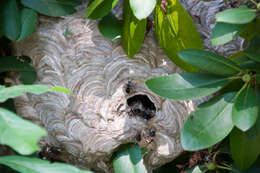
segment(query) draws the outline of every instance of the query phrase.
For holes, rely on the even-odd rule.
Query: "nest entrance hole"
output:
[[[143,118],[147,120],[148,120],[154,117],[156,112],[156,108],[154,104],[149,98],[148,96],[139,94],[140,95],[136,95],[127,99],[127,104],[130,108],[129,114],[134,116],[138,116]]]

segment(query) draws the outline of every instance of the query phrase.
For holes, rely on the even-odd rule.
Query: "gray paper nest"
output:
[[[32,64],[36,69],[38,78],[36,83],[45,84],[52,86],[62,86],[72,91],[72,95],[61,93],[48,93],[38,96],[30,94],[17,98],[15,101],[18,114],[44,127],[48,132],[48,136],[41,140],[42,148],[50,147],[60,150],[56,157],[60,160],[73,164],[79,167],[104,172],[112,172],[111,163],[112,154],[124,144],[131,143],[137,143],[148,150],[144,160],[148,169],[160,166],[171,161],[183,152],[180,142],[180,129],[186,117],[195,107],[193,101],[176,101],[160,98],[147,89],[144,83],[146,79],[157,76],[165,75],[182,71],[168,59],[159,46],[152,30],[146,37],[142,48],[134,58],[128,58],[122,49],[119,42],[114,43],[104,38],[97,29],[97,21],[85,19],[83,9],[72,15],[61,18],[40,17],[37,31],[27,39],[15,45],[16,55],[27,55],[32,58]],[[221,54],[228,55],[242,49],[242,42],[239,38],[226,45],[212,48],[209,41],[210,34],[215,22],[214,16],[224,5],[221,0],[208,2],[188,0],[181,2],[193,18],[204,42],[205,48]],[[133,108],[139,108],[140,112],[132,112]],[[69,35],[65,34],[66,30],[71,31]]]

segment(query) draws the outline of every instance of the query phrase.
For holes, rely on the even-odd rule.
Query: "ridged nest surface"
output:
[[[32,58],[32,64],[36,69],[38,77],[36,83],[45,84],[51,86],[62,86],[72,91],[72,95],[55,92],[51,92],[37,96],[31,94],[27,94],[15,100],[16,105],[19,115],[41,125],[48,131],[48,135],[40,143],[59,151],[54,156],[60,160],[73,164],[79,167],[104,172],[112,172],[111,163],[112,154],[124,144],[137,143],[149,150],[145,157],[145,163],[148,168],[161,166],[177,157],[183,150],[180,143],[180,129],[187,115],[194,109],[193,101],[176,101],[164,99],[152,93],[144,84],[146,80],[152,77],[170,74],[182,71],[171,62],[163,52],[159,46],[152,31],[147,35],[140,51],[134,58],[128,58],[121,47],[119,42],[112,42],[104,38],[99,32],[97,26],[97,21],[85,19],[84,12],[80,9],[78,13],[62,18],[40,17],[37,30],[34,34],[25,40],[15,45],[17,55],[27,55]],[[212,50],[218,50],[209,46],[208,42],[210,30],[214,25],[214,15],[223,5],[221,1],[203,2],[190,0],[182,4],[190,12],[194,19],[204,40],[205,47]],[[235,44],[228,44],[219,48],[220,52],[231,53],[241,48],[241,42],[236,41]]]

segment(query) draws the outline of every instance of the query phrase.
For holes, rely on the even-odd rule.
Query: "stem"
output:
[[[237,79],[241,79],[243,77],[239,76],[234,76],[227,78],[231,80]]]
[[[216,163],[216,158],[217,154],[221,153],[218,151],[214,154],[213,158],[213,162]]]
[[[227,167],[219,165],[215,166],[220,169],[223,169],[231,171],[233,169],[231,167]]]
[[[239,91],[238,90],[236,97],[235,95],[235,100],[238,96],[242,91],[244,89],[248,86],[249,82],[246,82]]]
[[[226,167],[233,168],[231,166],[224,162],[220,164],[224,165]]]

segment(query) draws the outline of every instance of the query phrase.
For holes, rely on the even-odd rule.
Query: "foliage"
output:
[[[36,73],[34,69],[28,62],[30,62],[30,58],[25,56],[20,57],[12,56],[6,56],[1,58],[0,71],[0,73],[4,72],[11,71],[19,72],[20,76],[20,81],[24,84],[31,84],[35,81],[36,77]]]
[[[124,1],[123,7],[124,5],[123,12],[123,19],[122,38],[122,46],[124,50],[129,57],[133,57],[141,47],[142,44],[144,40],[146,29],[146,19],[139,20],[136,18],[131,10],[130,5],[128,1]]]
[[[11,40],[16,41],[20,41],[28,36],[34,31],[36,27],[35,23],[37,19],[37,14],[35,11],[39,12],[39,13],[51,16],[60,16],[70,14],[76,11],[75,10],[74,7],[80,4],[73,0],[41,0],[35,1],[25,0],[21,0],[21,3],[26,7],[18,8],[21,6],[17,0],[8,0],[0,2],[0,20],[2,23],[0,26],[0,30],[5,36]]]
[[[193,23],[191,18],[178,0],[174,0],[168,1],[168,5],[164,9],[160,7],[162,2],[163,1],[159,0],[156,6],[154,14],[154,22],[155,32],[159,43],[165,53],[175,64],[179,66],[185,70],[191,72],[195,72],[199,70],[179,58],[177,52],[184,49],[192,49],[190,48],[199,49],[203,48],[202,42],[196,28]]]
[[[182,145],[185,150],[198,150],[210,147],[223,139],[229,134],[233,127],[231,112],[232,112],[232,103],[231,103],[234,98],[235,94],[233,93],[228,93],[215,98],[214,98],[208,102],[200,105],[196,110],[197,111],[192,112],[186,120],[181,132],[181,141]]]
[[[96,19],[101,18],[107,15],[114,7],[117,4],[118,0],[97,0],[99,1],[90,0],[89,3],[89,4],[86,10],[86,17],[87,17],[91,19]]]
[[[109,14],[102,18],[103,19],[99,22],[98,26],[100,33],[102,33],[103,36],[110,40],[114,41],[120,38],[121,38],[121,32],[120,28],[122,24],[121,23],[112,13],[109,13]]]
[[[213,53],[196,49],[187,49],[179,51],[178,54],[182,60],[203,71],[203,73],[191,73],[175,74],[153,78],[146,81],[146,84],[149,89],[160,96],[176,100],[195,99],[207,96],[214,93],[214,97],[205,103],[199,105],[197,109],[188,116],[181,130],[181,142],[184,149],[194,151],[211,147],[220,142],[230,134],[230,149],[232,158],[239,169],[244,170],[250,168],[259,156],[260,152],[259,145],[260,141],[259,106],[259,73],[260,66],[259,62],[260,52],[260,36],[257,30],[259,20],[256,16],[257,11],[246,6],[240,6],[239,8],[226,10],[217,14],[216,17],[217,24],[213,30],[211,40],[213,45],[223,44],[233,39],[240,34],[250,41],[249,46],[243,51],[233,55],[229,59]],[[221,168],[232,170],[229,165],[221,166],[215,165],[214,169]]]
[[[212,75],[205,73],[197,74],[199,73],[187,73],[179,74],[175,73],[177,74],[171,74],[171,75],[154,78],[150,79],[146,81],[146,84],[149,88],[151,90],[155,93],[163,97],[171,99],[179,100],[194,99],[206,96],[210,94],[214,93],[219,90],[224,86],[230,81],[230,79],[224,76]],[[175,85],[172,84],[174,83]]]
[[[120,151],[117,155],[113,161],[113,166],[115,173],[126,173],[124,172],[131,173],[147,173],[147,171],[143,163],[143,156],[142,152],[140,148],[137,144],[130,144]]]
[[[46,0],[35,1],[21,0],[21,2],[16,0],[6,0],[0,2],[0,19],[1,23],[0,28],[0,36],[5,36],[11,40],[18,42],[29,36],[36,29],[37,11],[43,14],[51,16],[59,16],[69,14],[75,11],[74,7],[80,3],[73,0]],[[21,155],[28,155],[40,150],[39,146],[37,144],[39,139],[48,133],[41,127],[23,119],[14,113],[4,108],[0,108],[0,144],[9,146]],[[46,92],[55,92],[57,91],[72,94],[69,90],[65,88],[57,86],[50,88],[45,85],[33,84],[37,75],[34,69],[30,64],[30,58],[25,56],[4,56],[6,53],[0,52],[3,57],[0,57],[0,73],[9,72],[19,72],[20,80],[24,85],[19,85],[8,87],[0,84],[0,102],[6,102],[10,99],[21,96],[26,92],[29,92],[35,94],[42,94]],[[22,173],[27,173],[31,172],[35,173],[52,172],[73,172],[86,173],[91,171],[84,171],[69,165],[60,163],[56,163],[52,164],[46,161],[40,159],[15,155],[17,156],[4,156],[0,157],[0,164],[8,166]],[[25,6],[30,7],[30,8],[23,7]]]
[[[194,72],[198,70],[178,57],[177,51],[189,48],[199,49],[203,48],[201,39],[199,34],[189,15],[178,0],[167,0],[166,4],[161,0],[147,0],[143,1],[135,0],[124,0],[123,11],[123,25],[114,25],[118,19],[109,14],[109,17],[106,16],[99,22],[103,24],[106,19],[106,25],[102,24],[99,24],[99,30],[105,37],[113,41],[120,36],[111,35],[104,31],[110,30],[110,32],[119,34],[118,30],[121,30],[122,46],[125,52],[129,57],[133,57],[140,49],[145,38],[147,28],[150,28],[147,24],[147,19],[154,10],[154,24],[156,35],[161,46],[168,57],[175,63],[186,71]],[[101,0],[91,0],[86,10],[86,17],[92,19],[102,18],[106,14],[114,7],[117,2],[116,0],[111,0],[107,1]]]
[[[259,33],[259,24],[259,20],[256,16],[256,10],[254,9],[249,8],[246,6],[239,6],[241,7],[237,8],[226,10],[217,14],[216,16],[216,20],[217,22],[211,36],[211,41],[212,45],[217,45],[224,44],[232,40],[240,34],[240,36],[244,37],[246,39],[252,39],[252,37]]]
[[[156,0],[144,0],[140,1],[138,0],[129,0],[130,4],[130,6],[133,12],[137,19],[141,20],[147,18],[152,12],[155,7],[156,3]]]
[[[75,7],[79,5],[80,5],[80,3],[74,0],[39,0],[35,1],[27,0],[21,0],[21,3],[25,6],[31,8],[36,11],[42,14],[55,17],[67,15],[75,12],[76,10],[73,8]]]
[[[21,154],[26,155],[31,154],[36,151],[40,149],[37,144],[37,143],[40,138],[41,137],[46,135],[46,131],[34,124],[21,118],[13,113],[5,109],[1,108],[0,109],[0,143],[3,144],[7,145],[11,147],[16,151]],[[20,130],[23,129],[22,131]]]
[[[3,164],[12,168],[15,170],[19,171],[21,173],[91,173],[90,171],[86,170],[81,170],[77,168],[67,164],[61,163],[50,163],[49,161],[43,160],[37,158],[33,158],[21,156],[2,156],[4,157],[0,157],[0,164]]]

